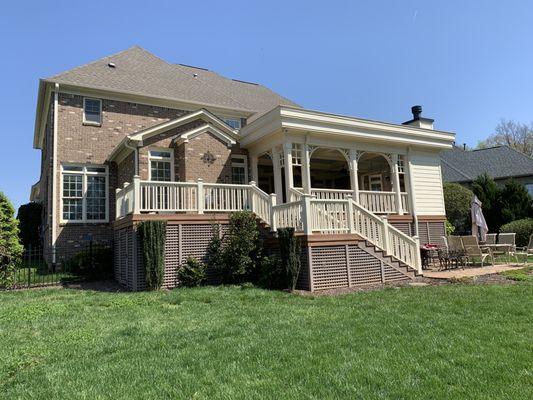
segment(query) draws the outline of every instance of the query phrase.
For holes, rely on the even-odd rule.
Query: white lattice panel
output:
[[[358,247],[354,245],[350,245],[348,249],[348,256],[351,280],[352,286],[382,282],[381,261]]]
[[[315,290],[319,290],[344,287],[348,287],[348,274],[346,260],[346,251],[345,246],[338,246],[322,247],[311,247],[313,268],[313,284]]]

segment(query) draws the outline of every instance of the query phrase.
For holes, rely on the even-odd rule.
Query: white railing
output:
[[[297,231],[303,231],[302,205],[302,201],[298,201],[296,202],[291,202],[272,206],[273,220],[273,224],[272,229],[274,230],[278,228],[293,227]]]
[[[272,216],[272,205],[275,204],[275,197],[269,195],[254,185],[250,185],[250,192],[251,210],[264,221],[269,224],[272,224],[271,220]]]
[[[221,184],[203,183],[204,193],[204,205],[203,210],[209,212],[219,211],[232,212],[246,210],[251,210],[250,188],[249,185],[225,184]]]
[[[348,196],[353,194],[353,190],[330,189],[311,189],[311,193],[316,199],[325,200],[344,200]]]
[[[349,200],[332,200],[310,199],[310,228],[311,232],[330,233],[346,233],[350,232],[349,219],[350,219],[349,210]]]
[[[394,192],[363,191],[359,191],[359,201],[362,206],[370,211],[374,213],[383,214],[396,213],[396,201]]]
[[[190,212],[199,210],[199,191],[197,183],[181,182],[166,182],[140,181],[140,202],[139,211],[146,212]]]
[[[303,189],[301,188],[289,188],[289,196],[290,202],[299,201],[302,199],[303,191]]]
[[[133,213],[134,207],[134,187],[133,183],[128,183],[126,182],[123,188],[116,190],[116,214],[117,218],[123,217],[128,214]]]

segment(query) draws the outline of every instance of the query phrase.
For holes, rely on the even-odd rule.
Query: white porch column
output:
[[[283,147],[284,161],[285,186],[286,199],[287,203],[291,201],[291,192],[290,188],[294,188],[293,178],[292,155],[292,143],[284,143]]]
[[[252,179],[251,180],[257,183],[258,183],[258,156],[256,155],[251,155],[250,157],[251,171],[251,175]]]
[[[302,164],[301,168],[302,176],[302,183],[303,191],[306,195],[311,193],[311,184],[310,161],[310,149],[308,144],[302,144]]]
[[[280,156],[278,152],[275,147],[272,150],[272,158],[274,178],[274,188],[278,205],[283,203],[283,191],[281,171],[280,164]]]
[[[350,172],[351,188],[353,191],[353,198],[356,203],[359,203],[359,196],[358,173],[358,155],[356,149],[349,149],[349,168]]]
[[[399,176],[398,161],[398,154],[393,154],[392,157],[393,166],[392,167],[393,182],[395,194],[396,204],[396,210],[399,215],[403,215],[403,209],[401,199],[401,192]]]

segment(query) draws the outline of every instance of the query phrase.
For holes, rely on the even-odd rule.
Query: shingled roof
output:
[[[261,114],[279,105],[299,106],[293,102],[275,93],[262,85],[243,82],[226,78],[214,72],[205,69],[170,63],[137,46],[135,46],[124,51],[115,54],[50,77],[44,80],[56,83],[117,92],[165,99],[248,112],[252,114]]]
[[[481,174],[486,173],[494,179],[502,179],[514,177],[533,175],[533,159],[507,146],[498,146],[489,148],[470,151],[466,151],[460,148],[456,147],[449,151],[445,151],[441,153],[441,163],[443,178],[445,182],[468,182],[472,181]]]

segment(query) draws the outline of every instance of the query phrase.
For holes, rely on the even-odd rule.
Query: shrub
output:
[[[206,279],[206,266],[202,263],[196,259],[192,257],[188,257],[185,263],[181,265],[178,269],[177,274],[180,285],[188,287],[192,287],[199,286],[205,283]]]
[[[287,288],[294,290],[296,285],[300,269],[300,244],[298,239],[294,235],[294,228],[283,228],[278,230],[278,238],[282,268],[285,278],[285,284]]]
[[[471,204],[474,195],[472,191],[461,185],[456,183],[444,183],[443,188],[447,220],[455,227],[455,231],[463,234],[467,232],[471,229],[471,218],[470,214]]]
[[[143,263],[145,267],[147,287],[152,290],[160,288],[163,282],[164,270],[164,251],[166,236],[166,221],[145,221],[139,224],[138,229],[141,243]]]
[[[263,257],[260,261],[260,270],[259,285],[266,288],[273,289],[282,289],[286,288],[285,283],[284,275],[282,271],[282,266],[281,261],[279,257],[274,255]]]
[[[225,237],[222,245],[217,244],[217,239],[212,240],[213,251],[218,246],[220,253],[212,253],[218,255],[214,264],[212,257],[210,267],[217,268],[223,283],[241,283],[254,278],[255,271],[257,266],[261,251],[259,239],[259,231],[254,214],[248,211],[233,213],[230,218],[229,229]]]
[[[224,266],[223,247],[222,241],[220,233],[220,225],[215,223],[212,226],[212,236],[206,250],[206,264],[214,271],[218,273],[224,270]]]
[[[63,270],[70,272],[89,280],[100,279],[107,279],[112,278],[113,272],[113,253],[112,248],[105,246],[91,246],[75,255],[63,264]]]
[[[526,218],[533,218],[533,212],[531,198],[524,186],[513,179],[509,179],[501,191],[501,211],[503,224],[505,223]]]
[[[19,236],[20,240],[25,247],[32,246],[40,246],[40,231],[42,207],[40,203],[30,202],[20,206],[17,213],[17,218],[19,222],[19,230],[20,228]]]
[[[482,203],[482,209],[490,232],[498,232],[503,223],[502,216],[501,193],[494,180],[485,173],[485,174],[479,176],[473,181],[472,188],[474,193]]]
[[[19,241],[19,231],[17,222],[14,217],[14,209],[7,197],[0,191],[0,286],[9,286],[13,277],[15,266],[22,256],[23,248]]]
[[[533,219],[529,218],[513,221],[501,226],[500,233],[516,233],[516,246],[527,246],[528,244],[530,235],[533,234]]]
[[[445,226],[446,234],[447,236],[452,235],[453,235],[456,229],[454,225],[447,219],[445,222]]]

